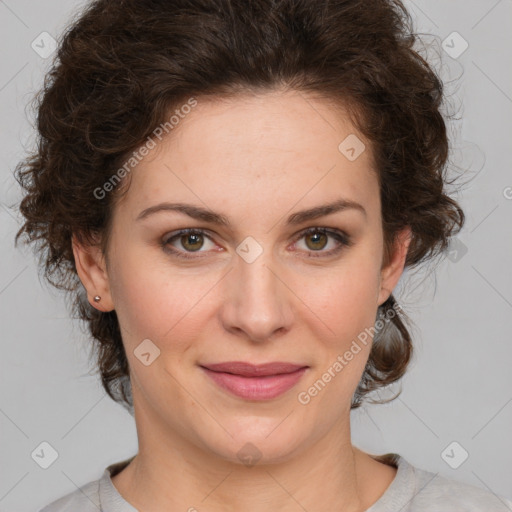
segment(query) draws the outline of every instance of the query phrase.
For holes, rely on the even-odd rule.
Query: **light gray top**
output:
[[[466,484],[414,467],[398,454],[388,453],[374,458],[396,467],[397,471],[395,478],[380,499],[365,512],[512,512],[512,501],[475,486]],[[111,481],[111,477],[121,471],[135,457],[112,464],[106,468],[101,478],[91,482],[51,503],[37,512],[139,512],[134,507],[124,500]]]

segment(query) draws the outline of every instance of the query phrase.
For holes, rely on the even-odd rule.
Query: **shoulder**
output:
[[[100,479],[92,481],[54,501],[42,508],[37,512],[98,512],[104,510],[110,512],[138,512],[134,508],[125,501],[118,492],[112,483],[111,478],[129,464],[134,456],[127,459],[109,465],[104,471]]]
[[[367,512],[395,512],[399,510],[403,512],[454,512],[512,512],[512,501],[485,489],[458,481],[414,466],[398,454],[387,454],[377,458],[398,467],[397,473],[394,480],[385,493]]]
[[[100,480],[94,480],[70,493],[52,502],[37,512],[97,512],[102,509],[100,507],[99,486]]]
[[[419,511],[430,509],[435,502],[437,512],[512,512],[512,502],[504,497],[482,488],[444,477],[438,474],[415,468],[417,494],[412,502],[414,505],[413,512],[416,506]]]

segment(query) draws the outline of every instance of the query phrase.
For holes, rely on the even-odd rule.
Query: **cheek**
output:
[[[317,280],[314,293],[309,294],[307,304],[315,314],[307,316],[310,320],[309,330],[320,344],[320,350],[315,352],[317,357],[315,370],[311,377],[300,390],[303,394],[299,396],[299,402],[303,404],[305,400],[310,400],[318,410],[322,410],[327,422],[336,420],[340,407],[349,408],[351,400],[363,373],[371,348],[377,309],[377,298],[378,280],[371,264],[363,265],[360,259],[358,264],[339,270],[329,278]],[[326,335],[319,335],[320,331]]]
[[[377,310],[378,280],[378,275],[371,261],[363,262],[360,258],[358,263],[353,265],[343,265],[327,275],[318,275],[316,279],[312,279],[308,292],[304,291],[302,296],[307,297],[305,302],[308,306],[318,317],[328,329],[327,331],[334,335],[340,344],[349,342],[368,326],[373,326]]]
[[[123,258],[116,268],[112,286],[115,298],[116,311],[122,328],[125,345],[133,350],[143,339],[149,339],[162,349],[174,351],[183,350],[182,344],[195,332],[200,331],[207,317],[208,297],[207,292],[214,287],[218,277],[207,273],[200,275],[192,276],[188,273],[171,272],[167,266],[142,264],[139,261],[147,261],[147,257],[138,259],[135,254],[132,258]]]

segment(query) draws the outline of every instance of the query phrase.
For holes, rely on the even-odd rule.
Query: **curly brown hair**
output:
[[[413,267],[446,251],[450,237],[458,233],[464,224],[464,212],[447,193],[448,138],[442,109],[444,97],[443,84],[433,68],[412,48],[418,36],[413,33],[411,17],[400,0],[119,0],[93,0],[61,36],[55,58],[36,99],[38,148],[16,166],[15,175],[25,193],[19,207],[25,221],[15,237],[34,243],[44,275],[51,284],[71,294],[72,313],[87,323],[103,387],[112,399],[133,410],[128,366],[116,312],[100,312],[89,304],[76,271],[71,242],[73,233],[83,243],[100,244],[106,255],[113,209],[124,187],[120,186],[100,198],[93,192],[104,186],[112,175],[185,98],[233,96],[248,91],[264,92],[283,87],[336,100],[346,107],[355,126],[369,140],[379,180],[386,262],[391,254],[396,235],[403,227],[410,226],[413,234],[404,266]],[[352,400],[352,408],[359,407],[368,393],[401,379],[412,356],[412,341],[406,323],[410,321],[403,311],[390,317],[376,333],[364,373]],[[378,308],[382,319],[397,306],[393,294]]]

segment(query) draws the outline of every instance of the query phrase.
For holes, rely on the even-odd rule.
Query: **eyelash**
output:
[[[329,257],[339,253],[344,248],[348,248],[354,244],[350,236],[340,230],[317,227],[310,227],[300,232],[294,240],[294,244],[304,237],[310,234],[319,233],[331,236],[338,241],[339,245],[335,249],[325,252],[321,250],[317,251],[311,251],[309,257],[316,258]],[[200,229],[188,228],[176,232],[171,236],[163,240],[161,245],[164,251],[176,257],[190,260],[204,257],[202,256],[188,256],[194,252],[180,251],[175,249],[170,246],[170,242],[184,235],[193,234],[199,234],[211,239],[208,235],[206,231]],[[314,252],[320,252],[321,256],[313,255]],[[199,252],[206,252],[204,251],[196,251]]]

